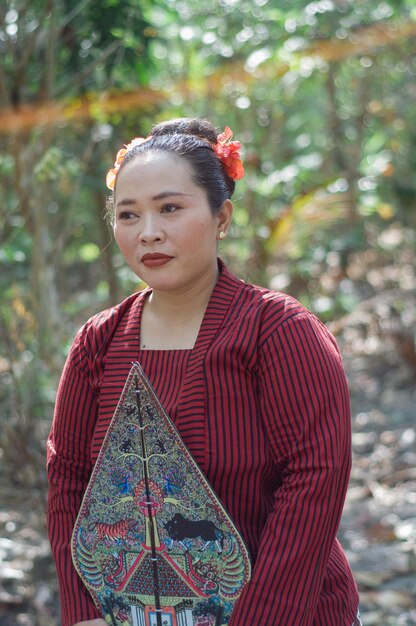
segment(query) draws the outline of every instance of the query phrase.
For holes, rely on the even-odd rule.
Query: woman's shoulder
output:
[[[324,336],[333,340],[328,330],[321,320],[294,297],[289,294],[247,282],[239,281],[234,302],[234,318],[241,320],[246,324],[258,326],[258,341],[262,343],[278,333],[284,333],[289,326],[295,324],[298,329],[303,328],[311,329],[313,336]]]
[[[237,302],[242,311],[246,314],[251,310],[253,314],[260,314],[263,319],[272,318],[279,324],[293,317],[301,316],[314,317],[312,313],[294,297],[286,293],[248,282],[239,281]]]
[[[286,311],[304,312],[309,313],[309,311],[294,297],[287,293],[274,290],[273,289],[248,283],[248,287],[253,292],[253,297],[260,302],[264,309],[269,310],[283,309]]]
[[[269,322],[275,328],[291,319],[307,320],[313,324],[325,328],[324,324],[304,305],[292,295],[250,282],[240,278],[231,271],[221,262],[220,266],[221,272],[220,282],[223,294],[230,290],[233,295],[232,315],[234,318],[255,317],[260,320],[262,324]]]
[[[130,295],[118,303],[95,314],[87,320],[84,326],[88,329],[95,330],[93,329],[99,330],[102,326],[111,325],[117,322],[122,317],[129,313],[139,302],[142,297],[144,292],[137,292]]]
[[[88,352],[95,352],[100,349],[101,351],[109,341],[118,327],[122,319],[124,319],[128,316],[135,315],[144,295],[144,290],[130,295],[119,303],[95,314],[86,321],[77,332],[74,343],[83,344]]]

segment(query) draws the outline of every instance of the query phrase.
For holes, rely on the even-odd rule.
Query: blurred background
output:
[[[236,185],[234,225],[220,252],[238,276],[294,295],[329,325],[341,348],[351,387],[354,465],[340,536],[359,583],[364,626],[408,626],[416,624],[416,432],[415,428],[416,328],[416,0],[319,0],[311,2],[288,0],[2,0],[0,8],[0,626],[59,626],[57,585],[45,531],[45,441],[51,421],[55,391],[65,357],[75,331],[91,315],[143,287],[123,263],[104,216],[107,194],[104,177],[121,145],[148,132],[155,122],[182,116],[209,117],[221,130],[228,124],[243,145],[246,177]]]

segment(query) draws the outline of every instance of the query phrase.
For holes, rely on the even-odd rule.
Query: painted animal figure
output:
[[[133,445],[131,439],[124,439],[121,443],[119,447],[120,451],[124,453],[129,453],[133,451]]]
[[[124,539],[127,535],[130,525],[130,520],[123,520],[113,524],[99,523],[96,524],[96,528],[98,539],[100,541],[106,538],[109,539]]]
[[[200,549],[202,552],[212,542],[216,543],[219,554],[223,551],[224,532],[216,526],[211,520],[200,520],[196,521],[187,519],[181,513],[177,513],[165,524],[165,528],[172,542],[172,546],[174,541],[178,541],[186,550],[186,546],[182,543],[186,539],[192,539],[201,538],[205,543]]]

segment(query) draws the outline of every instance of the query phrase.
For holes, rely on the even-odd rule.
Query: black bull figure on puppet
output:
[[[215,542],[219,555],[223,550],[224,534],[211,520],[203,520],[195,521],[187,519],[181,513],[176,513],[164,526],[172,542],[169,549],[172,549],[174,541],[178,541],[186,550],[186,545],[182,542],[187,539],[195,539],[200,538],[206,543],[199,549],[203,552],[211,542]]]

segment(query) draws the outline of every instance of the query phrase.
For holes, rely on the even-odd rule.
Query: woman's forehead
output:
[[[167,152],[157,151],[152,151],[138,155],[126,163],[119,173],[116,188],[116,195],[118,198],[126,192],[148,195],[164,191],[169,188],[169,190],[182,191],[188,191],[195,188],[195,183],[193,179],[191,170],[186,160],[176,155]]]
[[[124,173],[131,173],[133,170],[137,175],[141,174],[146,175],[153,173],[159,172],[164,175],[169,175],[176,176],[179,174],[184,177],[191,176],[190,168],[186,160],[180,156],[166,151],[152,150],[136,156],[127,162],[124,167],[120,170],[119,177],[121,179]]]

